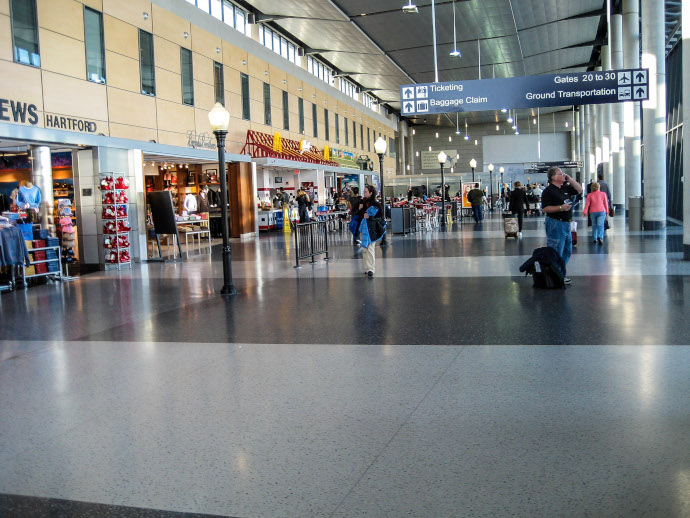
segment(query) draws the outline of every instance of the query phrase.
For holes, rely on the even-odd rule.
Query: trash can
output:
[[[275,213],[276,227],[277,230],[283,230],[284,224],[284,212],[282,211],[276,211]]]
[[[641,231],[643,226],[643,196],[630,196],[628,202],[628,227],[630,231]]]

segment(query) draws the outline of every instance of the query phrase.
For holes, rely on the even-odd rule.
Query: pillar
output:
[[[578,179],[581,184],[584,180],[585,174],[586,169],[585,168],[586,159],[585,154],[585,134],[586,130],[585,121],[585,107],[581,105],[578,111],[578,123],[580,127],[580,132],[579,136],[580,144],[580,154],[578,160],[580,160],[583,164],[580,170],[580,178]]]
[[[685,260],[690,260],[690,152],[683,153],[683,175],[682,179],[683,193],[683,247]],[[690,77],[690,38],[683,38],[682,43],[683,60],[682,63],[682,78]],[[690,88],[683,88],[683,121],[690,121]],[[690,27],[690,2],[684,1],[682,8],[682,22],[686,27]],[[690,131],[683,131],[683,150],[690,150]]]
[[[641,3],[642,35],[642,66],[649,69],[649,100],[642,103],[643,112],[644,158],[643,168],[644,174],[644,230],[651,230],[666,227],[666,211],[666,95],[665,52],[665,7],[664,0],[646,0]]]
[[[584,164],[583,170],[584,174],[582,180],[584,186],[588,183],[590,175],[592,158],[591,157],[592,152],[591,147],[591,128],[592,124],[591,117],[591,105],[582,105],[584,111],[583,116],[584,121],[583,132],[584,154],[583,158]]]
[[[47,146],[31,146],[30,150],[32,171],[32,183],[39,188],[41,195],[41,201],[39,209],[39,220],[42,228],[48,229],[53,237],[55,234],[55,230],[53,214],[54,199],[53,196],[53,184],[52,165],[50,148]]]
[[[626,175],[625,186],[626,198],[625,203],[627,208],[629,196],[641,196],[641,119],[639,102],[625,102],[624,107],[625,163]],[[639,0],[623,0],[623,34],[624,68],[629,69],[635,69],[640,67],[639,45]]]
[[[625,208],[625,151],[624,128],[624,103],[615,103],[612,107],[611,139],[612,147],[612,176],[610,186],[612,190],[613,201],[616,211],[622,212]],[[623,16],[618,14],[611,17],[611,45],[612,66],[614,70],[623,68]]]
[[[406,151],[407,129],[407,124],[403,121],[398,121],[398,131],[397,133],[398,137],[396,141],[397,153],[396,165],[397,169],[396,175],[408,175],[406,165]]]
[[[612,113],[611,104],[600,104],[600,108],[602,123],[602,169],[605,180],[611,184],[611,123]],[[601,49],[602,65],[602,72],[611,71],[611,62],[610,47],[604,44]]]
[[[590,178],[594,181],[596,181],[599,166],[603,160],[603,109],[604,105],[600,104],[592,105],[595,114],[594,119],[594,126],[595,166]],[[602,66],[598,66],[594,70],[599,74],[602,70]]]
[[[407,153],[408,159],[408,163],[410,167],[409,171],[406,171],[406,173],[411,175],[415,174],[415,158],[414,141],[414,137],[415,129],[408,127],[408,149]]]

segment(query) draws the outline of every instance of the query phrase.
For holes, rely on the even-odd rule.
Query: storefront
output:
[[[82,272],[112,267],[126,267],[147,257],[147,223],[146,190],[165,186],[166,173],[171,187],[173,175],[179,184],[176,212],[182,216],[183,206],[179,198],[179,189],[184,186],[183,194],[197,195],[200,184],[207,183],[202,181],[205,171],[218,170],[217,153],[212,150],[186,148],[51,129],[0,123],[0,184],[1,200],[10,199],[15,188],[26,187],[27,180],[41,191],[41,203],[32,208],[36,214],[35,229],[41,228],[44,234],[68,243],[68,229],[73,234],[72,249],[74,268]],[[253,224],[252,202],[232,198],[232,192],[252,192],[251,167],[247,156],[226,154],[228,182],[238,185],[229,191],[231,195],[230,206],[235,208],[238,230]],[[4,208],[10,211],[17,211],[15,204]]]

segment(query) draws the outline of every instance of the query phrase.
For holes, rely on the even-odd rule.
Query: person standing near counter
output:
[[[299,219],[299,223],[306,223],[310,221],[308,213],[308,207],[310,203],[309,197],[301,187],[298,191],[297,199]]]

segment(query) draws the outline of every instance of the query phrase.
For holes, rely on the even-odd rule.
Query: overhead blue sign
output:
[[[402,115],[408,116],[441,113],[468,112],[503,109],[546,107],[625,102],[648,100],[648,69],[629,69],[625,70],[574,73],[479,80],[408,85],[401,86]]]

